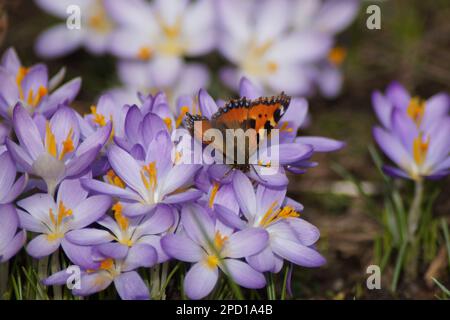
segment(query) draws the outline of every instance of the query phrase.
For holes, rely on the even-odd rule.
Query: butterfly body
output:
[[[262,97],[250,100],[245,97],[231,100],[218,110],[210,119],[200,115],[192,115],[187,112],[185,123],[192,136],[206,145],[213,144],[214,149],[222,153],[225,159],[229,160],[227,163],[234,169],[238,169],[245,172],[250,170],[251,166],[249,162],[250,157],[256,152],[260,144],[265,138],[269,137],[271,132],[277,125],[281,118],[285,113],[290,103],[291,98],[283,93],[279,95],[270,97]],[[246,133],[244,142],[239,144],[237,140],[238,137],[229,135],[229,131],[238,133],[241,132]],[[223,139],[217,142],[217,138],[208,134],[208,129],[214,129],[215,133],[220,132]],[[234,149],[230,151],[225,147],[231,142],[230,139],[235,139],[233,145]],[[245,161],[237,161],[240,159]]]

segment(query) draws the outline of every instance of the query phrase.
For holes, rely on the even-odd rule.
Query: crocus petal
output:
[[[266,246],[262,251],[254,255],[246,257],[246,261],[248,262],[251,267],[260,272],[265,272],[273,270],[275,266],[275,259],[274,255],[270,246]]]
[[[28,174],[24,174],[14,183],[9,191],[9,195],[8,193],[3,199],[1,199],[0,203],[10,203],[14,201],[24,190],[27,186],[28,182]]]
[[[145,234],[157,234],[162,233],[166,231],[173,225],[175,220],[170,207],[163,205],[158,205],[154,213],[144,222],[139,225],[139,231],[137,230],[134,232]]]
[[[129,251],[129,250],[128,246],[122,244],[117,242],[108,242],[110,243],[106,243],[95,246],[93,250],[94,254],[99,254],[102,256],[114,259],[123,259],[128,256],[127,255]]]
[[[24,231],[20,231],[20,232],[16,234],[12,240],[8,243],[6,248],[1,252],[0,253],[0,263],[6,262],[18,252],[26,242],[26,232]]]
[[[142,204],[141,202],[131,203],[124,202],[123,201],[122,206],[123,204],[122,211],[125,216],[132,217],[143,216],[141,215],[149,214],[153,212],[157,206],[157,204],[147,205],[149,204]]]
[[[304,137],[300,137],[296,138],[295,142],[299,142],[303,144],[311,145],[313,148],[314,152],[329,152],[338,150],[342,148],[346,144],[341,141],[336,140],[323,137],[305,136]]]
[[[385,128],[390,128],[391,114],[393,107],[392,108],[392,103],[384,96],[379,91],[375,91],[372,95],[372,104],[375,112],[378,118],[382,124]]]
[[[289,225],[293,228],[296,233],[299,240],[303,245],[308,246],[312,245],[319,239],[320,235],[318,228],[303,219],[299,218],[290,218],[286,221],[288,221]]]
[[[105,195],[97,195],[89,198],[81,202],[78,206],[73,209],[73,220],[71,220],[70,227],[73,228],[82,228],[92,223],[104,215],[111,206],[112,201],[110,197]]]
[[[180,164],[174,166],[168,173],[165,178],[162,186],[160,191],[162,195],[167,195],[188,184],[193,182],[194,175],[196,174],[201,167],[200,165],[188,164]]]
[[[96,146],[98,147],[89,150],[82,154],[71,159],[67,165],[66,170],[66,177],[69,178],[75,177],[83,173],[88,167],[95,159],[101,148],[101,145]]]
[[[59,104],[66,102],[72,102],[77,95],[81,87],[81,78],[78,77],[71,80],[63,85],[57,89],[50,95],[48,100],[43,111],[48,114],[50,114],[57,108]]]
[[[259,97],[263,96],[263,92],[261,88],[259,88],[251,82],[248,78],[244,77],[240,79],[239,86],[239,92],[241,97],[245,97],[249,99],[255,99]]]
[[[92,149],[98,148],[98,146],[103,146],[111,135],[112,126],[111,122],[108,122],[107,125],[96,130],[95,133],[87,137],[79,146],[76,151],[76,156],[80,156]]]
[[[141,244],[136,244],[131,247],[125,259],[123,269],[124,272],[133,270],[142,267],[148,268],[153,266],[157,261],[157,253],[155,249],[151,245],[140,243]]]
[[[36,42],[35,47],[36,51],[40,56],[48,58],[53,58],[62,56],[72,52],[78,48],[81,44],[85,36],[85,33],[83,29],[77,30],[69,30],[65,24],[59,24],[44,31],[38,38]]]
[[[126,272],[118,276],[114,280],[115,287],[118,293],[122,300],[149,300],[150,296],[147,287],[142,279],[137,272],[134,271],[130,272]]]
[[[83,273],[80,280],[80,289],[74,288],[72,291],[73,294],[79,296],[86,296],[102,291],[108,287],[112,282],[111,277],[110,277],[104,273],[100,272],[96,272],[92,273]]]
[[[8,138],[6,140],[6,145],[9,152],[11,156],[17,163],[20,167],[28,172],[32,172],[32,167],[33,161],[31,158],[23,148],[19,146]]]
[[[11,205],[0,205],[0,249],[13,238],[17,230],[19,224],[19,220],[15,208]]]
[[[65,179],[60,185],[58,190],[57,201],[58,204],[61,200],[66,207],[73,209],[81,202],[87,198],[88,192],[82,187],[79,179]]]
[[[91,228],[84,228],[86,229],[75,230],[71,231],[66,234],[67,239],[75,244],[82,245],[96,245],[109,242],[115,239],[108,231]]]
[[[25,147],[31,157],[35,159],[44,152],[44,148],[39,131],[36,125],[28,113],[21,105],[17,105],[14,109],[13,115],[13,119],[14,129],[17,136],[21,145],[21,146]]]
[[[386,95],[394,106],[399,108],[405,111],[407,107],[411,98],[409,93],[407,91],[404,86],[402,86],[399,82],[395,81],[390,84],[386,90]]]
[[[165,198],[162,202],[168,204],[178,204],[195,201],[196,200],[200,198],[203,194],[200,190],[196,190],[192,189],[194,190],[189,190],[179,193],[174,194],[166,197]]]
[[[411,179],[410,175],[409,175],[404,171],[398,168],[387,165],[383,165],[382,170],[383,168],[383,172],[392,177],[395,177],[407,179]]]
[[[376,141],[385,154],[393,161],[406,170],[411,162],[413,161],[409,153],[405,149],[398,139],[391,134],[384,130],[378,127],[373,129],[373,134]]]
[[[33,257],[38,259],[47,256],[56,251],[59,247],[61,242],[59,239],[53,240],[49,240],[46,234],[39,235],[29,242],[26,248],[27,253]]]
[[[201,112],[202,115],[207,117],[208,118],[209,118],[215,113],[218,111],[218,107],[216,103],[213,98],[209,95],[207,91],[203,89],[201,89],[198,96],[199,101],[199,105]]]
[[[215,204],[213,208],[219,220],[226,225],[232,228],[238,229],[239,230],[244,229],[246,225],[244,221],[234,212],[224,206],[219,204]]]
[[[35,194],[31,196],[21,200],[17,202],[18,206],[21,207],[35,218],[48,224],[50,224],[49,211],[50,207],[54,211],[55,204],[53,199],[50,195],[46,194],[38,193],[40,194]]]
[[[271,245],[275,253],[283,258],[292,262],[298,265],[306,267],[317,267],[321,266],[326,263],[326,260],[316,251],[297,242],[292,241],[288,239],[276,236],[271,238]]]
[[[82,186],[87,189],[97,193],[105,194],[122,199],[130,200],[135,201],[139,201],[139,196],[134,192],[129,189],[125,189],[96,180],[92,179],[83,178],[81,181]]]
[[[252,183],[248,177],[240,171],[236,171],[234,175],[233,182],[233,186],[235,194],[236,199],[245,217],[249,220],[253,217],[256,212],[256,198]]]
[[[214,225],[212,220],[204,208],[197,204],[187,204],[182,207],[181,217],[181,221],[183,225],[183,228],[189,237],[193,240],[199,244],[203,246],[207,246],[209,240],[214,238],[215,231],[214,229]]]
[[[22,210],[18,209],[17,208],[17,212],[19,220],[20,227],[28,231],[30,231],[38,233],[44,233],[47,229],[45,225],[41,220],[37,219],[30,214]]]
[[[224,259],[225,271],[232,279],[232,280],[241,286],[251,289],[258,289],[262,288],[266,285],[266,281],[264,275],[251,267],[246,263],[238,260],[232,259]]]
[[[223,250],[223,255],[227,257],[234,258],[240,258],[245,257],[256,254],[266,247],[269,237],[267,231],[261,228],[249,228],[233,233],[225,243]]]
[[[444,93],[440,93],[431,97],[426,101],[426,105],[424,114],[422,120],[421,126],[424,128],[428,128],[434,121],[442,117],[447,115],[450,108],[450,98],[448,94]]]
[[[76,265],[85,270],[92,269],[90,270],[95,270],[100,267],[100,263],[94,259],[92,247],[88,246],[77,245],[71,242],[64,238],[61,243],[62,249],[63,247],[64,252],[71,262]]]
[[[218,267],[211,268],[206,265],[202,260],[192,266],[190,270],[188,271],[184,280],[184,289],[187,296],[191,299],[200,299],[205,297],[212,291],[216,284],[218,279]]]
[[[165,236],[161,238],[161,245],[163,249],[167,254],[173,258],[183,261],[190,262],[196,262],[202,259],[204,252],[202,248],[197,244],[189,238],[183,235],[177,234],[171,234]]]
[[[68,279],[68,278],[73,274],[66,269],[63,269],[65,270],[62,270],[53,274],[47,278],[43,280],[42,279],[42,283],[46,286],[57,285],[65,285]]]

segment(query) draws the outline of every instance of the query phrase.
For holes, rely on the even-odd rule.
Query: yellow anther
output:
[[[111,270],[113,267],[114,266],[114,262],[112,258],[108,258],[104,260],[103,260],[100,265],[99,269],[104,270]]]
[[[414,139],[413,144],[413,157],[415,161],[418,165],[421,165],[425,161],[429,145],[429,137],[424,143],[423,139],[423,135],[419,133],[419,136]]]
[[[137,54],[137,58],[144,61],[150,59],[152,55],[152,51],[150,47],[146,46],[140,48]]]
[[[125,188],[125,184],[121,178],[117,176],[113,170],[111,169],[107,172],[106,177],[109,183],[116,186],[121,188]]]
[[[48,91],[47,90],[44,86],[40,86],[35,96],[34,93],[33,89],[30,89],[28,93],[27,100],[27,104],[31,106],[37,106],[38,104],[45,95],[46,95]]]
[[[147,165],[148,166],[143,166],[141,173],[141,178],[144,184],[147,189],[154,188],[156,187],[157,183],[157,172],[156,163],[152,162]],[[145,174],[146,172],[148,176],[148,180]]]
[[[122,231],[123,230],[127,230],[129,225],[129,221],[126,217],[122,215],[122,210],[123,208],[120,202],[117,202],[117,203],[113,205],[112,210],[113,210],[115,219]]]
[[[223,236],[219,231],[217,231],[214,238],[214,245],[216,250],[220,251],[223,247],[224,243],[228,240],[228,237],[227,236]]]
[[[16,83],[20,88],[21,84],[21,83],[24,78],[28,73],[30,69],[22,66],[20,66],[16,75]]]
[[[210,196],[209,201],[209,207],[211,208],[213,207],[215,198],[220,186],[220,184],[216,182],[214,182],[213,185]]]
[[[57,149],[55,136],[51,130],[50,124],[48,121],[46,124],[45,147],[49,154],[56,158],[57,154]]]
[[[72,210],[68,208],[65,207],[63,202],[61,201],[59,202],[58,211],[58,216],[57,225],[55,226],[59,226],[65,217],[68,217],[72,215]]]
[[[412,120],[419,126],[421,122],[424,115],[426,103],[421,99],[418,97],[412,97],[410,101],[407,108],[407,113]]]
[[[269,61],[267,64],[267,68],[270,73],[275,73],[278,69],[278,65],[277,63],[273,61]]]
[[[328,57],[329,62],[337,66],[342,64],[342,63],[345,59],[347,54],[347,50],[345,48],[337,46],[337,47],[332,48],[329,52]]]
[[[73,129],[71,128],[66,138],[63,142],[62,144],[62,148],[61,152],[59,156],[59,160],[62,160],[66,154],[67,154],[73,151],[74,150],[73,139],[72,141],[73,133]]]
[[[206,257],[205,262],[208,267],[213,268],[217,267],[219,260],[217,256],[213,255],[210,255]]]
[[[262,160],[258,160],[258,165],[261,166],[269,168],[271,167],[271,161],[270,161],[266,163],[265,164]]]
[[[288,122],[283,122],[280,128],[280,131],[291,132],[293,132],[293,128],[292,128],[288,126]]]
[[[176,120],[176,128],[178,128],[181,124],[187,112],[188,114],[189,110],[189,107],[187,106],[182,106],[180,110],[180,113]]]
[[[171,118],[167,117],[163,119],[163,120],[167,127],[169,131],[172,131],[172,122]]]
[[[98,124],[98,125],[102,127],[106,125],[107,124],[105,116],[97,112],[97,109],[95,105],[93,105],[90,107],[91,113],[93,116],[93,122]]]

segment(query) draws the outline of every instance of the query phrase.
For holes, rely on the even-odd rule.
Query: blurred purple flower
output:
[[[9,48],[2,57],[0,68],[0,114],[4,119],[9,120],[12,118],[12,110],[19,101],[30,114],[40,113],[48,117],[52,115],[60,104],[69,103],[73,101],[80,90],[81,82],[81,78],[76,78],[66,83],[58,88],[64,77],[65,73],[65,68],[61,69],[54,77],[49,80],[47,67],[42,64],[37,64],[27,68],[22,65],[16,52],[13,48]]]
[[[64,20],[64,23],[58,24],[45,31],[39,36],[35,45],[36,52],[42,57],[51,58],[61,57],[72,52],[81,47],[86,48],[90,53],[98,55],[106,52],[111,40],[111,34],[115,26],[106,11],[104,6],[103,1],[67,0],[61,0],[57,1],[49,0],[35,0],[35,3],[42,9],[48,13]],[[75,17],[78,11],[73,11],[69,12],[70,7],[74,10],[78,8],[79,12],[80,27],[69,28],[68,25],[71,20],[68,20],[69,13]],[[76,22],[75,18],[72,22]]]
[[[33,119],[19,103],[14,109],[13,116],[13,122],[14,130],[19,142],[20,146],[8,138],[6,144],[12,157],[25,172],[31,173],[43,179],[47,186],[47,191],[52,194],[59,183],[65,178],[70,178],[82,174],[94,160],[101,148],[110,136],[111,128],[110,124],[98,130],[80,143],[80,132],[78,120],[74,111],[67,106],[60,106],[48,122],[44,117],[37,116]]]
[[[19,227],[19,220],[17,216],[16,209],[11,205],[5,205],[1,204],[0,207],[0,263],[3,263],[7,261],[17,253],[21,249],[24,244],[26,240],[26,231],[21,231],[17,232],[17,228]]]
[[[393,82],[386,91],[386,97],[376,90],[372,97],[373,105],[376,113],[384,128],[376,126],[373,132],[375,140],[382,150],[400,169],[387,165],[383,167],[386,173],[393,176],[417,180],[426,177],[433,179],[442,178],[450,173],[450,139],[450,117],[448,113],[450,109],[450,97],[444,93],[437,94],[425,101],[417,97],[411,97],[404,87],[397,82]]]
[[[26,249],[28,254],[35,258],[41,258],[49,255],[55,251],[61,246],[66,253],[70,256],[70,245],[67,247],[66,233],[72,230],[83,228],[91,224],[104,215],[111,205],[111,201],[110,197],[103,195],[97,195],[88,197],[88,192],[82,188],[78,179],[74,180],[65,180],[61,183],[57,194],[56,201],[48,194],[38,193],[17,202],[18,206],[24,209],[25,211],[18,209],[18,213],[21,227],[26,230],[34,232],[39,234],[27,245]]]
[[[29,179],[27,174],[22,175],[16,180],[17,173],[15,164],[11,158],[9,152],[5,151],[0,154],[0,194],[0,205],[12,203],[22,192],[25,188]]]
[[[164,236],[161,241],[162,247],[168,255],[179,260],[188,262],[195,263],[188,272],[184,280],[184,289],[188,297],[192,299],[201,299],[210,293],[216,284],[219,276],[219,268],[223,271],[236,283],[246,288],[257,289],[264,287],[266,282],[263,274],[256,271],[240,259],[257,253],[265,247],[269,236],[265,230],[254,228],[249,228],[234,233],[229,228],[227,233],[222,231],[202,206],[192,204],[183,206],[181,216],[184,233],[178,233]]]

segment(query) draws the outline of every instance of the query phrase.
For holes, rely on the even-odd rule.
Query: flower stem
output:
[[[152,299],[159,299],[160,287],[160,267],[161,266],[157,265],[152,268],[151,269],[151,295]]]
[[[166,286],[168,271],[168,266],[169,266],[168,262],[164,262],[162,265],[161,277],[160,286],[160,292],[159,294],[161,298],[161,300],[165,300],[166,298],[165,290]]]
[[[273,275],[270,271],[268,274],[268,281],[267,288],[268,300],[276,300],[275,284],[274,281]]]
[[[7,291],[7,287],[9,272],[9,262],[7,261],[8,262],[0,263],[0,300],[6,299],[5,295]]]
[[[51,257],[51,272],[52,274],[57,272],[60,271],[61,267],[60,266],[59,253],[59,249],[53,253]],[[53,296],[54,300],[62,300],[62,290],[61,286],[55,285],[53,287]]]
[[[414,243],[416,233],[420,219],[422,213],[421,206],[423,195],[424,188],[422,179],[418,179],[415,183],[415,192],[413,201],[408,214],[408,239],[410,243]]]

